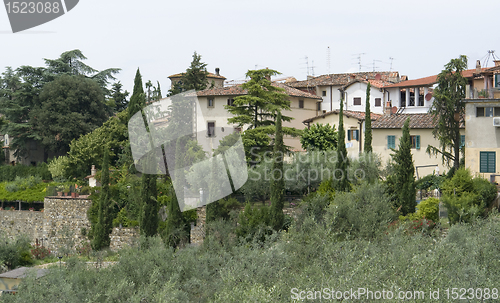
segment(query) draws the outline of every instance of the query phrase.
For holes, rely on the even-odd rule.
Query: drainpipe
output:
[[[359,147],[359,154],[361,154],[362,150],[361,144],[362,140],[362,126],[365,120],[362,120],[358,122],[359,126],[359,136],[358,140],[359,139],[358,143]]]
[[[331,106],[330,111],[333,111],[333,100],[332,91],[332,87],[330,84],[330,104]]]

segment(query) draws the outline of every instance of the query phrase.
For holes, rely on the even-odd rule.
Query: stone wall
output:
[[[44,201],[44,211],[8,211],[4,210],[0,211],[0,230],[7,235],[11,239],[22,234],[28,235],[34,244],[37,238],[41,243],[52,251],[56,251],[62,247],[72,246],[73,248],[79,245],[82,240],[88,240],[85,234],[90,230],[90,223],[87,218],[87,211],[93,202],[87,198],[55,197],[46,197]],[[134,239],[138,237],[138,232],[136,229],[124,228],[114,228],[111,236],[111,249],[115,250],[123,248],[134,243]]]
[[[191,244],[199,245],[202,244],[205,236],[206,211],[206,206],[201,207],[197,208],[197,223],[195,227],[193,223],[191,226],[190,240]]]

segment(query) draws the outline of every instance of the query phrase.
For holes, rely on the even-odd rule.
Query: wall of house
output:
[[[0,230],[6,234],[11,239],[19,236],[22,234],[27,235],[34,244],[37,238],[40,244],[43,239],[43,245],[53,251],[57,251],[61,245],[66,245],[70,240],[74,242],[74,246],[79,245],[82,240],[87,240],[87,237],[83,235],[85,229],[88,233],[90,229],[90,223],[87,218],[87,211],[91,205],[91,200],[78,198],[47,197],[44,201],[44,211],[8,211],[4,210],[0,211]],[[133,243],[138,234],[137,230],[124,228],[114,228],[111,237],[111,249],[118,249]]]
[[[322,104],[322,111],[325,110],[326,112],[333,111],[337,109],[340,109],[340,104],[341,94],[339,90],[340,86],[318,86],[316,95],[322,98],[323,99]],[[326,96],[323,96],[322,93],[324,91],[326,92]]]
[[[500,100],[496,101],[485,99],[483,100],[479,99],[477,100],[471,100],[466,103],[466,113],[465,120],[467,125],[465,133],[465,155],[466,167],[470,169],[473,174],[479,174],[484,177],[489,179],[490,173],[480,173],[480,152],[492,151],[496,152],[496,159],[495,164],[496,174],[500,174],[500,127],[493,126],[493,117],[476,117],[476,107],[500,107]],[[499,176],[496,180],[500,180]]]
[[[432,136],[432,129],[410,129],[410,135],[420,135],[420,149],[411,149],[415,166],[436,165],[439,167],[439,173],[442,174],[450,169],[447,165],[442,163],[441,156],[430,155],[425,152],[428,145],[439,147],[439,142]],[[373,152],[380,155],[383,168],[391,158],[390,154],[393,152],[388,148],[387,144],[388,136],[393,134],[395,137],[396,150],[399,145],[399,141],[402,135],[402,129],[372,129],[372,142]],[[418,168],[418,174],[420,178],[426,175],[431,174],[436,170],[436,166],[431,167],[424,167]],[[461,135],[466,132],[461,128]]]
[[[347,105],[345,109],[348,110],[364,112],[366,104],[366,92],[367,84],[362,82],[357,82],[349,86],[345,89]],[[383,114],[383,103],[382,101],[384,97],[383,93],[379,89],[372,86],[370,93],[370,109],[372,113]],[[361,105],[354,105],[354,98],[359,97],[361,98]],[[381,106],[375,106],[375,98],[381,98]]]
[[[434,98],[431,98],[428,102],[425,98],[425,92],[424,94],[424,106],[408,106],[408,102],[406,103],[407,105],[404,110],[403,113],[413,114],[420,113],[427,113],[432,104],[433,104]],[[391,101],[391,105],[392,107],[396,106],[399,110],[401,102],[401,97],[400,88],[390,88],[385,90],[389,93],[386,93],[386,99],[390,101]]]

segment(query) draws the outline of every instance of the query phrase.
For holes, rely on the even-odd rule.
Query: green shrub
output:
[[[439,221],[439,199],[432,197],[427,199],[420,202],[417,206],[417,210],[416,214],[419,219],[423,219],[423,218],[437,222]]]
[[[421,178],[416,181],[416,188],[420,190],[433,190],[439,188],[441,188],[441,186],[445,179],[445,177],[436,175],[434,174],[430,174]]]
[[[270,218],[269,209],[267,206],[258,207],[256,206],[252,207],[248,201],[244,209],[240,214],[238,220],[238,226],[236,230],[236,235],[244,239],[249,242],[255,239],[262,242],[265,240],[265,236],[271,234],[272,230],[269,226],[270,222]]]
[[[386,230],[389,223],[397,219],[396,212],[391,208],[392,203],[388,196],[384,193],[385,189],[381,182],[377,182],[372,184],[365,183],[356,187],[354,191],[345,193],[337,193],[334,199],[329,205],[325,219],[326,223],[336,235],[340,239],[347,239],[360,237],[367,239],[376,237],[382,230]]]
[[[36,176],[44,180],[52,180],[51,175],[48,169],[48,165],[45,163],[41,163],[37,166],[14,165],[16,166],[4,165],[0,166],[0,182],[10,182],[15,181],[16,177],[22,178],[26,178],[32,176]]]

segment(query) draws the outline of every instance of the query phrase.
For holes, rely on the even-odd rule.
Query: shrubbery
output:
[[[41,163],[37,166],[33,166],[17,165],[13,166],[9,165],[0,165],[0,182],[10,182],[15,181],[16,177],[21,178],[26,178],[31,176],[40,178],[44,180],[52,180],[51,174],[48,169],[48,165],[45,163]]]

